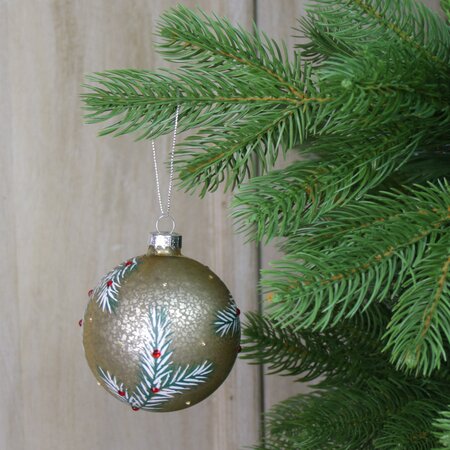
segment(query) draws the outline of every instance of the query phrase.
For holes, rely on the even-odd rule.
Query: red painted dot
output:
[[[125,392],[121,390],[118,390],[118,395],[123,396],[121,397],[125,396]]]
[[[106,284],[107,284],[108,287],[112,286],[113,282],[112,280],[108,280]]]
[[[130,260],[128,260],[125,264],[125,266],[129,266],[133,264],[134,263]]]
[[[236,315],[239,316],[241,312],[239,308],[236,308]]]
[[[152,393],[157,393],[161,390],[160,389],[156,387],[152,387],[151,389]]]
[[[132,410],[135,411],[137,411],[141,408],[134,406],[132,406]]]
[[[240,344],[237,349],[237,351],[239,354],[242,350],[242,348]]]
[[[161,356],[161,352],[157,349],[155,349],[152,354],[153,357],[155,358],[159,358]]]
[[[93,294],[94,290],[92,289],[91,288],[88,292],[88,295],[90,298]]]
[[[80,319],[78,323],[81,328],[83,324],[83,319]]]

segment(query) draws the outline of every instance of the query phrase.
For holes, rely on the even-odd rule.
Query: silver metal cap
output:
[[[157,249],[170,249],[177,250],[181,249],[182,243],[182,236],[176,233],[154,231],[150,233],[148,245]]]

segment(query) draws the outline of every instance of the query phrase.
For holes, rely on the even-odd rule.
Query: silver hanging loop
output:
[[[168,213],[164,213],[159,216],[155,224],[157,232],[160,233],[167,231],[168,230],[161,231],[159,227],[160,226],[160,222],[164,219],[167,219],[171,221],[172,225],[172,227],[169,233],[171,234],[174,232],[175,226],[175,221],[173,217]]]

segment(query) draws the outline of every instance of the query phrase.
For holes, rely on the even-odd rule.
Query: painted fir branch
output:
[[[229,305],[225,308],[218,311],[216,315],[216,319],[214,323],[215,331],[219,336],[223,337],[227,335],[231,335],[232,336],[240,334],[240,322],[239,318],[238,309],[231,295],[230,296],[230,301]]]
[[[163,308],[152,306],[149,312],[149,341],[142,353],[140,365],[140,381],[132,392],[110,372],[100,367],[98,368],[99,374],[105,385],[115,397],[122,401],[129,403],[134,409],[157,410],[166,402],[174,398],[175,394],[180,394],[205,382],[213,370],[212,362],[204,361],[200,364],[191,367],[189,364],[184,366],[175,366],[172,359],[173,351],[171,347],[172,339],[171,322]],[[154,355],[156,350],[158,354]]]
[[[271,301],[265,317],[250,315],[246,326],[244,355],[276,372],[292,374],[303,380],[326,376],[312,395],[296,397],[278,406],[266,417],[268,434],[264,449],[428,449],[448,446],[450,319],[449,261],[450,199],[450,36],[448,23],[417,0],[311,0],[297,30],[308,42],[297,45],[292,53],[258,29],[246,30],[216,16],[178,6],[163,14],[158,28],[160,53],[168,60],[178,64],[178,70],[113,70],[91,75],[83,98],[88,122],[105,124],[101,134],[133,134],[138,138],[153,138],[171,131],[176,107],[180,105],[180,130],[190,132],[188,138],[178,146],[176,163],[181,185],[188,190],[198,189],[201,196],[220,187],[238,188],[234,202],[235,225],[250,238],[266,242],[281,237],[280,248],[286,255],[264,273],[262,283]],[[291,151],[299,161],[273,169],[281,157]],[[109,383],[120,383],[110,374],[105,375]],[[448,13],[448,0],[442,0],[443,9]]]
[[[138,263],[137,258],[133,258],[122,263],[104,276],[95,290],[93,294],[96,299],[96,302],[102,310],[111,313],[114,311],[119,301],[119,290],[127,274],[136,268]]]

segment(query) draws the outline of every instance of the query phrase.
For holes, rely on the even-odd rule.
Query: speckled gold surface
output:
[[[102,311],[93,295],[87,307],[84,320],[83,341],[88,364],[99,382],[103,384],[98,372],[99,366],[113,374],[132,391],[140,380],[140,357],[149,340],[149,308],[153,305],[166,310],[171,321],[173,360],[174,365],[198,365],[206,360],[213,363],[213,371],[208,377],[207,381],[181,394],[177,394],[161,406],[160,411],[172,411],[192,406],[211,394],[225,379],[233,366],[239,347],[240,333],[221,337],[215,332],[214,323],[218,311],[227,307],[230,303],[230,294],[223,282],[207,267],[192,259],[181,256],[172,256],[166,252],[159,253],[150,248],[148,254],[137,258],[137,267],[125,277],[119,292],[119,302],[113,312]]]

